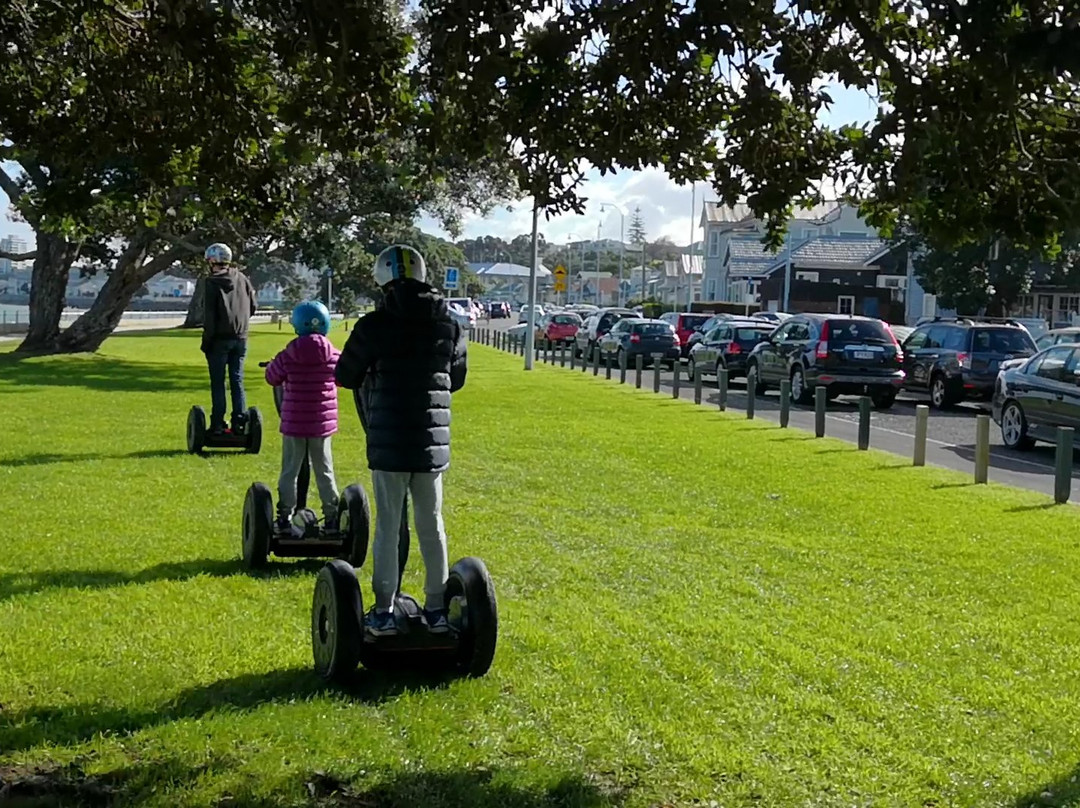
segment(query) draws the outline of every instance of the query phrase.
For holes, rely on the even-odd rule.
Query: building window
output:
[[[707,300],[716,300],[716,279],[710,278],[707,283]]]
[[[721,233],[717,230],[713,230],[709,232],[708,245],[708,257],[713,258],[719,257],[720,253],[720,239]]]
[[[800,271],[795,273],[796,280],[802,280],[814,282],[818,282],[819,278],[819,273],[815,271]]]
[[[843,315],[850,315],[854,314],[855,306],[855,300],[854,296],[840,295],[837,299],[837,313]]]
[[[907,286],[907,277],[896,275],[879,275],[876,280],[876,285],[880,288],[885,288],[906,290]]]

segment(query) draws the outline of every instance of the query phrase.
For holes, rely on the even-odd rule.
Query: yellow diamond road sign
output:
[[[566,282],[567,270],[562,264],[556,266],[553,273],[554,274],[555,282],[554,286],[555,290],[560,292],[566,290]]]

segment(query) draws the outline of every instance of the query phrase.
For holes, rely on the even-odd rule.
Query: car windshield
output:
[[[828,324],[829,328],[829,342],[833,345],[844,345],[853,343],[892,344],[893,340],[890,334],[882,323],[872,320],[829,320]]]
[[[996,329],[976,329],[973,336],[972,345],[973,352],[1014,353],[1032,351],[1031,337],[1018,328],[998,328]]]
[[[555,324],[566,325],[577,325],[581,323],[581,319],[577,316],[572,314],[558,314],[553,317],[551,321]]]
[[[634,325],[633,329],[635,333],[646,335],[658,335],[671,334],[673,329],[668,323],[641,323]]]
[[[692,329],[702,325],[707,322],[710,318],[708,315],[699,315],[687,314],[682,316],[682,327],[685,329]]]

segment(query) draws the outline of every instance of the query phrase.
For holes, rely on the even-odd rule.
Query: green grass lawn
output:
[[[473,345],[468,385],[455,399],[453,464],[445,488],[451,557],[482,556],[497,584],[502,632],[494,667],[485,679],[442,682],[359,674],[348,692],[323,688],[311,672],[309,613],[316,562],[275,562],[266,574],[247,576],[238,566],[242,497],[253,479],[275,484],[279,453],[272,397],[256,364],[283,345],[288,334],[262,326],[251,337],[248,394],[269,422],[262,455],[189,456],[183,451],[186,410],[209,399],[197,333],[130,334],[109,340],[99,355],[0,361],[0,775],[14,804],[437,806],[1000,806],[1080,804],[1080,597],[1076,583],[1080,518],[1073,507],[1047,507],[1048,497],[992,486],[969,486],[967,475],[910,467],[904,459],[797,432],[544,365],[524,375],[520,358]],[[339,484],[369,481],[359,423],[343,395],[342,431],[333,444]],[[405,588],[421,590],[418,552]],[[52,802],[30,802],[32,793],[50,790]]]

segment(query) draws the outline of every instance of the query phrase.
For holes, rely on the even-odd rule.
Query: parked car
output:
[[[679,338],[671,324],[662,320],[631,317],[622,319],[615,323],[609,331],[601,336],[598,342],[602,355],[612,354],[618,363],[625,361],[628,367],[635,365],[637,356],[643,356],[643,364],[647,366],[652,364],[654,354],[662,354],[661,362],[667,363],[671,368],[680,358],[680,349]]]
[[[499,301],[489,303],[489,315],[491,319],[502,319],[509,318],[511,314],[509,304]]]
[[[990,399],[994,391],[1000,363],[1012,359],[1029,357],[1037,351],[1034,340],[1025,328],[1017,324],[980,322],[965,318],[943,318],[939,317],[916,327],[903,344],[905,379],[903,389],[929,393],[931,405],[940,410],[966,399]]]
[[[520,307],[518,322],[521,323],[528,323],[529,309],[528,303]],[[536,303],[533,307],[535,311],[535,319],[538,320],[544,315],[544,310],[542,306]]]
[[[898,340],[902,345],[907,338],[914,331],[914,327],[898,325],[891,325],[890,323],[889,327]]]
[[[824,386],[830,399],[842,394],[869,394],[876,409],[887,409],[892,406],[904,378],[902,351],[895,337],[883,321],[855,315],[801,314],[790,317],[764,341],[754,348],[747,359],[746,373],[756,369],[758,382],[754,394],[761,394],[769,386],[778,386],[783,379],[790,379],[792,400],[804,404],[812,403],[815,387]]]
[[[680,338],[682,346],[681,351],[684,358],[688,355],[690,337],[694,332],[695,328],[700,326],[710,319],[710,315],[702,313],[682,312],[669,312],[661,315],[660,319],[671,324]]]
[[[611,307],[597,310],[587,317],[575,336],[575,350],[579,355],[586,356],[590,355],[599,338],[605,334],[620,320],[639,316],[631,310],[619,307]]]
[[[535,334],[536,345],[542,345],[546,340],[555,343],[573,343],[575,336],[583,321],[580,316],[572,312],[561,311],[547,314],[538,323]]]
[[[688,375],[692,380],[698,367],[703,376],[716,376],[720,369],[727,368],[730,378],[745,375],[746,360],[751,351],[761,342],[766,341],[775,328],[773,324],[759,320],[729,317],[712,328],[691,348],[688,360]]]
[[[1070,327],[1051,330],[1036,339],[1036,345],[1039,350],[1061,343],[1080,343],[1080,327]]]
[[[778,325],[794,315],[784,312],[760,311],[751,315],[752,318],[766,320]]]
[[[1075,427],[1080,421],[1080,344],[1062,343],[1047,348],[1026,359],[1014,363],[1000,372],[995,382],[992,403],[993,418],[1000,426],[1003,443],[1009,448],[1022,450],[1031,449],[1035,441],[1056,442],[1056,429],[1060,426]]]
[[[696,327],[685,342],[686,354],[688,356],[693,347],[701,341],[704,335],[710,331],[723,321],[733,319],[739,319],[735,315],[724,313],[719,313],[708,317],[706,320]]]
[[[473,329],[476,325],[476,316],[471,306],[467,309],[455,303],[448,303],[449,312],[452,318],[467,330]]]

